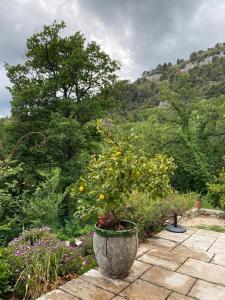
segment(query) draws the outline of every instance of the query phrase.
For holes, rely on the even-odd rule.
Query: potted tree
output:
[[[153,158],[148,158],[144,151],[138,150],[133,145],[138,137],[131,133],[128,138],[117,134],[114,125],[99,121],[98,128],[105,140],[104,147],[101,154],[97,157],[93,156],[90,162],[86,174],[72,187],[72,194],[77,196],[77,215],[87,219],[96,215],[97,219],[93,241],[95,255],[98,264],[103,274],[113,278],[122,278],[126,276],[133,264],[137,251],[138,246],[137,225],[134,223],[120,218],[120,212],[126,208],[125,203],[133,191],[148,192],[152,198],[160,197],[167,194],[170,189],[170,183],[169,174],[174,167],[173,160],[169,159],[162,155],[158,155]]]

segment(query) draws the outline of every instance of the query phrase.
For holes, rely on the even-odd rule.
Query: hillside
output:
[[[147,71],[144,71],[142,77],[143,77],[151,81],[160,80],[167,78],[170,72],[173,71],[187,72],[193,69],[193,68],[209,64],[220,58],[225,56],[225,43],[217,43],[214,48],[209,48],[206,50],[200,50],[196,52],[191,53],[189,59],[187,60],[177,58],[177,64],[173,64],[169,62],[170,63],[159,64],[155,69]]]
[[[153,70],[144,72],[142,76],[132,83],[127,81],[118,82],[114,87],[113,94],[120,105],[117,112],[120,116],[122,128],[128,131],[132,128],[134,132],[145,137],[138,142],[148,152],[152,154],[162,152],[170,156],[174,157],[177,167],[174,178],[174,185],[177,189],[205,191],[207,182],[212,180],[212,176],[218,173],[224,165],[223,159],[225,146],[225,58],[224,54],[225,44],[217,44],[216,46],[205,51],[200,51],[192,53],[189,60],[178,59],[177,64],[166,63],[159,65]]]
[[[204,98],[217,97],[225,94],[225,43],[215,44],[214,48],[209,48],[205,51],[201,50],[191,53],[190,58],[187,60],[177,58],[177,64],[167,63],[159,64],[155,69],[146,71],[143,72],[142,76],[132,83],[127,81],[123,81],[116,85],[116,89],[115,94],[121,104],[123,109],[130,111],[147,107],[154,107],[162,104],[159,94],[159,89],[162,82],[168,80],[171,86],[175,86],[177,82],[178,78],[184,77],[186,76],[192,88],[198,89],[198,95]]]

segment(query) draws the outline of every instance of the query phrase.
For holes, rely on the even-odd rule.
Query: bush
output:
[[[162,228],[173,217],[174,213],[178,213],[179,215],[183,215],[186,211],[192,208],[196,197],[195,193],[184,194],[180,194],[176,192],[172,193],[166,199],[158,198],[153,201],[149,194],[145,193],[136,193],[138,192],[132,194],[127,202],[126,207],[126,211],[121,213],[120,217],[124,219],[128,219],[137,223],[139,231],[139,237],[143,238],[148,236],[154,232]]]
[[[76,238],[87,234],[92,231],[93,231],[93,225],[89,224],[82,223],[78,218],[74,216],[68,220],[65,220],[65,225],[62,230],[57,231],[57,237],[62,240],[67,240],[72,241]]]
[[[8,252],[6,248],[0,248],[0,299],[5,299],[1,297],[3,297],[12,290],[10,283],[11,276],[10,272],[10,268],[8,260]]]
[[[29,231],[24,231],[20,237],[15,239],[9,244],[10,258],[10,264],[13,276],[15,281],[14,294],[25,299],[33,299],[48,291],[51,283],[56,282],[59,277],[71,274],[81,274],[91,267],[95,266],[95,262],[92,255],[83,256],[83,249],[76,246],[69,245],[65,242],[59,241],[54,234],[51,233],[49,228],[44,227],[39,229],[33,229]]]
[[[26,223],[33,227],[50,226],[51,228],[55,228],[59,227],[60,223],[59,218],[60,207],[65,196],[66,192],[64,194],[59,192],[59,184],[61,171],[57,167],[50,172],[49,170],[50,175],[46,175],[46,181],[39,184],[39,185],[31,196],[24,194],[23,198],[27,199],[27,205],[24,206],[23,211],[25,217]]]
[[[213,193],[210,192],[208,193],[203,197],[202,198],[202,208],[211,209],[221,209],[220,205],[219,205],[217,200],[216,202],[213,194]]]
[[[225,169],[223,168],[219,175],[215,180],[213,183],[209,183],[207,184],[208,190],[209,192],[208,197],[213,203],[215,207],[219,206],[223,208],[224,210],[225,206]]]
[[[4,246],[14,237],[18,235],[22,227],[20,223],[19,217],[21,214],[21,207],[23,207],[23,203],[21,202],[21,198],[19,194],[22,192],[23,186],[21,182],[22,172],[22,164],[16,164],[18,162],[7,159],[5,160],[0,160],[0,246]]]

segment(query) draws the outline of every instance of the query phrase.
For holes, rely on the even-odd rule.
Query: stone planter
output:
[[[99,267],[101,271],[105,276],[113,278],[122,278],[126,277],[134,262],[137,252],[138,244],[137,227],[135,223],[127,221],[123,221],[124,223],[130,225],[131,229],[120,231],[107,230],[99,228],[95,226],[95,231],[93,241],[94,250],[96,259]]]

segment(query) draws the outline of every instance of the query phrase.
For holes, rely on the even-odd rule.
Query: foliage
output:
[[[72,36],[60,37],[59,32],[66,27],[64,22],[58,23],[54,22],[51,26],[44,26],[42,32],[35,34],[27,40],[26,63],[13,66],[6,65],[7,73],[13,85],[10,89],[13,97],[12,105],[14,114],[18,116],[23,120],[30,119],[36,120],[36,116],[42,117],[39,119],[49,118],[48,111],[50,109],[56,111],[60,108],[60,112],[63,116],[74,114],[81,120],[84,116],[76,110],[80,108],[76,104],[84,101],[97,93],[104,87],[109,85],[115,80],[116,76],[114,72],[118,69],[118,63],[110,58],[95,42],[91,42],[86,45],[84,36],[79,31]],[[41,99],[43,102],[40,106]]]
[[[170,175],[175,167],[172,160],[162,155],[157,155],[153,158],[149,158],[142,150],[137,148],[132,145],[133,140],[139,138],[132,133],[127,137],[116,134],[116,129],[109,120],[98,121],[98,127],[106,142],[106,146],[98,157],[93,156],[88,166],[86,175],[81,177],[79,181],[72,187],[72,194],[78,197],[78,209],[81,214],[93,215],[99,214],[99,209],[102,211],[101,214],[111,218],[112,224],[108,224],[109,228],[117,223],[117,214],[123,208],[124,200],[128,198],[131,193],[135,190],[148,193],[153,198],[162,197],[166,196],[171,189],[170,184]],[[86,202],[87,207],[84,206]]]
[[[136,134],[142,134],[145,139],[139,141],[142,145],[147,153],[151,155],[161,152],[173,157],[177,166],[173,180],[173,186],[177,189],[186,192],[192,190],[199,192],[206,192],[206,183],[212,179],[213,175],[217,175],[217,170],[221,168],[225,144],[225,120],[224,116],[225,106],[224,96],[219,98],[204,100],[200,98],[197,91],[191,87],[190,81],[188,75],[182,75],[177,78],[176,84],[171,85],[167,82],[161,82],[161,99],[164,100],[165,107],[149,108],[135,113],[135,118],[121,123],[122,130],[129,131],[131,127]]]
[[[188,210],[193,207],[193,204],[196,197],[195,193],[184,194],[180,194],[176,192],[173,192],[165,197],[166,198],[159,197],[153,200],[148,193],[141,192],[133,192],[130,196],[126,203],[126,210],[120,212],[120,217],[123,219],[128,219],[137,223],[139,231],[139,236],[143,238],[148,236],[156,231],[161,229],[164,225],[169,222],[175,213],[182,215]]]
[[[10,283],[11,275],[10,271],[10,267],[8,259],[8,252],[6,248],[0,248],[0,299],[4,299],[1,297],[3,297],[7,294],[12,291],[12,289]]]
[[[65,224],[61,230],[57,230],[57,237],[60,239],[64,240],[68,240],[72,241],[77,237],[88,234],[92,231],[93,231],[93,224],[90,224],[83,222],[76,216],[74,216],[65,221]]]
[[[49,228],[44,227],[39,229],[33,229],[29,231],[24,231],[20,237],[15,239],[9,244],[10,258],[10,266],[15,279],[14,295],[22,296],[26,299],[32,299],[36,298],[49,289],[50,284],[58,279],[58,276],[63,276],[72,273],[80,274],[96,264],[93,259],[88,253],[85,257],[81,255],[84,254],[84,250],[69,245],[65,242],[60,242],[55,235],[50,232]]]
[[[7,159],[0,162],[0,244],[4,243],[5,241],[9,240],[16,234],[17,234],[20,229],[21,224],[18,222],[17,215],[21,212],[21,208],[22,204],[20,194],[22,192],[21,189],[20,177],[22,172],[22,164],[19,164],[15,161],[11,161]]]
[[[218,225],[209,225],[202,224],[194,226],[199,229],[209,230],[212,231],[216,232],[220,232],[224,233],[225,232],[225,228]]]
[[[79,177],[88,160],[91,153],[95,150],[94,143],[97,139],[96,130],[85,124],[101,116],[111,105],[111,100],[106,96],[106,92],[117,77],[116,72],[119,68],[119,63],[108,56],[95,41],[87,43],[83,33],[77,32],[70,36],[61,35],[61,31],[65,29],[64,22],[53,22],[51,26],[44,25],[42,31],[33,35],[27,40],[26,59],[24,63],[15,65],[6,64],[7,75],[11,83],[10,90],[12,97],[12,123],[8,130],[8,139],[2,141],[13,147],[21,137],[26,136],[18,146],[14,157],[24,164],[27,179],[34,188],[43,180],[38,175],[39,170],[56,167],[61,168],[61,184],[63,188],[71,184],[72,180]],[[26,135],[31,132],[40,132],[45,138],[45,144],[41,135]]]
[[[208,192],[203,198],[202,196],[201,204],[202,208],[211,209],[216,209],[221,210],[221,206],[220,208],[219,205],[215,203],[214,198],[213,200],[212,194]]]
[[[45,225],[55,229],[59,226],[60,222],[59,218],[60,216],[60,211],[63,200],[65,196],[64,194],[59,192],[60,170],[58,169],[54,169],[52,174],[48,175],[46,181],[42,182],[36,189],[35,191],[30,197],[25,194],[23,196],[27,201],[27,202],[23,209],[23,213],[25,217],[26,223],[27,224],[32,227],[40,227]]]
[[[138,80],[132,83],[127,80],[121,80],[114,83],[109,91],[110,97],[114,100],[115,104],[114,112],[123,116],[128,117],[129,113],[130,112],[140,108],[140,107],[153,107],[159,104],[159,99],[158,95],[159,91],[159,84],[155,82],[149,82],[145,80]]]
[[[223,168],[214,182],[208,183],[208,187],[209,195],[210,199],[214,202],[214,205],[218,205],[219,204],[224,210],[225,206],[225,169]]]

